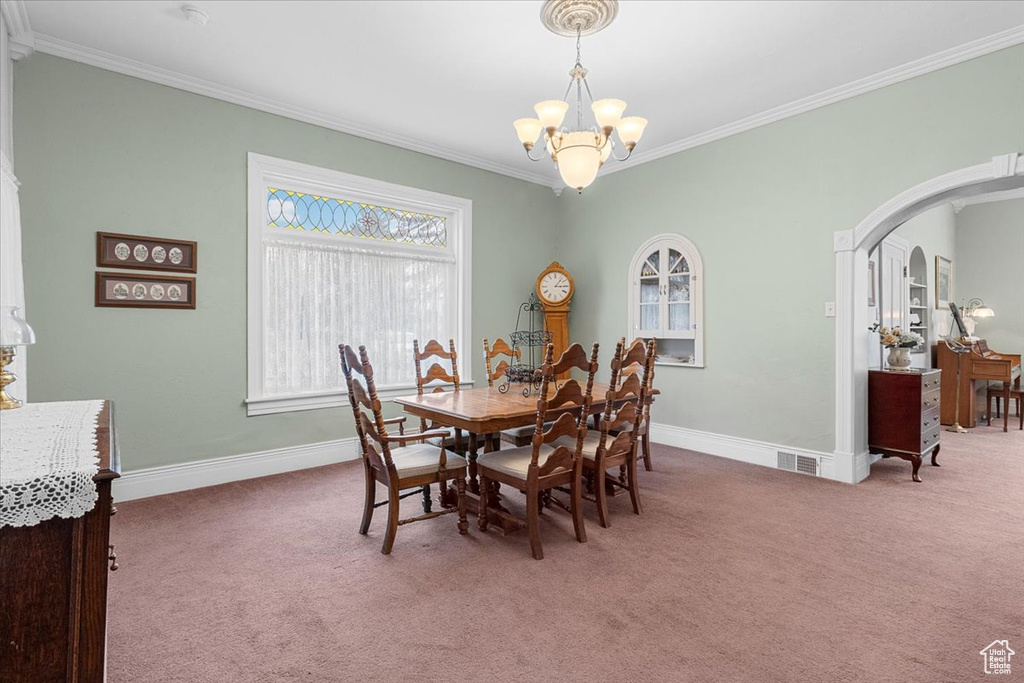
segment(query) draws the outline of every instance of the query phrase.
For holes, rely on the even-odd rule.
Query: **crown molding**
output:
[[[41,34],[36,36],[36,48],[41,52],[185,91],[386,144],[541,185],[550,186],[553,179],[540,173],[531,173],[475,156],[452,151],[446,148],[349,121],[221,85],[215,83]]]
[[[552,188],[552,176],[541,173],[532,173],[472,155],[455,152],[446,148],[256,95],[45,35],[34,35],[34,47],[41,52],[133,77],[398,147]],[[1024,42],[1024,24],[795,101],[669,144],[632,155],[629,160],[604,167],[600,175],[611,174],[835,103],[1009,47]],[[24,0],[1,0],[7,20],[8,5],[15,9],[26,27],[28,19]]]
[[[617,172],[724,138],[823,107],[1009,47],[1024,43],[1024,24],[878,73],[765,111],[723,126],[659,147],[633,154],[630,159],[601,170],[603,175]]]
[[[24,0],[0,0],[0,11],[10,37],[10,55],[13,60],[18,61],[32,54],[35,49],[35,37],[30,27],[27,6]]]
[[[952,202],[955,213],[959,213],[965,206],[1018,199],[1024,199],[1024,188],[1016,188],[1018,189],[1005,190],[982,195],[974,196],[956,200]]]

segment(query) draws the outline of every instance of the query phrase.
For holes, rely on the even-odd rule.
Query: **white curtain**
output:
[[[413,340],[439,339],[445,345],[456,329],[456,279],[455,258],[449,255],[427,255],[398,248],[364,248],[267,237],[264,241],[264,395],[335,391],[345,387],[337,349],[340,343],[367,346],[378,388],[414,385]]]

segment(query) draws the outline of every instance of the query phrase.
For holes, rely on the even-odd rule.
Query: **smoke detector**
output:
[[[206,12],[191,4],[181,6],[181,10],[188,22],[201,26],[205,26],[208,22],[209,16]]]

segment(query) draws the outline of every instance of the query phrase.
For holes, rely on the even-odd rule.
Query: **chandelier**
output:
[[[588,72],[581,64],[580,49],[581,36],[596,33],[611,23],[618,11],[618,0],[547,0],[541,12],[542,23],[558,35],[576,35],[576,63],[569,72],[570,82],[563,99],[541,101],[534,106],[537,118],[519,118],[512,124],[531,161],[540,161],[545,153],[535,157],[530,153],[543,133],[545,151],[555,164],[565,184],[576,189],[580,193],[593,182],[604,163],[610,156],[621,162],[628,158],[643,134],[648,120],[638,116],[622,117],[627,103],[617,99],[594,100],[586,79]],[[571,106],[568,100],[571,92],[575,97],[574,124],[569,128],[561,127]],[[589,101],[596,125],[584,126],[584,91]],[[622,158],[614,154],[613,130],[626,151]]]

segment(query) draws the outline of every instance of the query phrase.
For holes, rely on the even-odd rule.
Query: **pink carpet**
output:
[[[909,463],[889,459],[875,464],[870,480],[855,487],[675,449],[655,447],[656,473],[641,472],[645,515],[632,516],[627,496],[612,499],[612,529],[599,528],[593,506],[587,506],[588,544],[576,544],[569,516],[556,509],[544,513],[545,560],[531,560],[526,533],[457,535],[454,516],[402,526],[391,557],[379,554],[385,513],[379,508],[368,538],[357,535],[362,485],[360,464],[350,463],[121,504],[111,532],[122,568],[110,577],[109,680],[115,683],[440,680],[445,681],[964,681],[984,679],[979,651],[995,639],[1006,639],[1021,659],[1012,661],[1016,681],[1024,672],[1024,433],[981,427],[969,435],[942,434],[941,468],[922,467],[923,484],[911,483]],[[414,496],[403,503],[408,514],[420,503]]]

